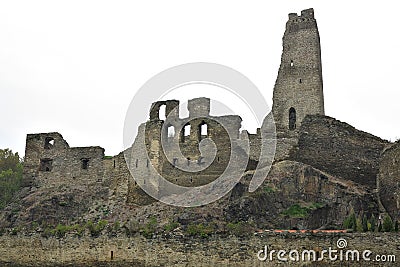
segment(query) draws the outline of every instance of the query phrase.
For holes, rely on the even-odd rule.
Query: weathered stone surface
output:
[[[341,228],[344,219],[352,212],[366,214],[368,218],[373,214],[379,214],[376,197],[353,182],[343,179],[337,178],[303,163],[288,161],[283,161],[275,164],[262,186],[253,193],[248,193],[246,186],[249,179],[244,178],[242,182],[233,191],[228,205],[226,219],[228,221],[254,221],[258,227],[276,229],[290,229]],[[304,217],[285,216],[283,212],[295,204],[305,207],[311,207]]]
[[[389,213],[393,220],[400,220],[400,142],[398,141],[384,151],[380,163],[378,178],[378,189],[380,200],[385,209]]]
[[[277,126],[278,136],[283,135],[291,134],[298,129],[302,121],[307,114],[324,114],[324,106],[321,55],[320,40],[313,9],[302,10],[300,17],[296,14],[291,14],[286,24],[286,29],[283,38],[283,50],[281,59],[281,63],[274,89],[273,100],[273,107],[272,111]]]
[[[342,250],[344,254],[348,250],[357,250],[361,253],[365,250],[372,251],[371,259],[377,255],[395,255],[397,260],[399,256],[398,246],[400,239],[398,235],[392,234],[382,234],[310,233],[301,233],[297,234],[287,233],[278,234],[264,232],[248,238],[224,237],[214,237],[207,239],[201,239],[184,237],[144,239],[140,237],[124,238],[110,238],[106,237],[94,238],[80,238],[68,237],[61,239],[51,238],[47,239],[34,236],[27,237],[23,236],[16,237],[0,236],[0,265],[5,266],[136,266],[141,267],[172,266],[275,266],[288,263],[279,262],[275,253],[272,261],[260,261],[257,257],[258,252],[268,246],[269,251],[274,250],[297,250],[301,252],[305,250],[321,251],[330,247],[334,250],[337,249],[337,239],[344,238],[347,242],[347,247]],[[338,261],[330,261],[327,253],[322,262],[290,262],[290,266],[383,266],[380,261]],[[386,262],[384,266],[397,266],[395,262]],[[338,254],[331,255],[340,255],[340,248]],[[376,244],[386,244],[381,246]]]
[[[305,163],[337,177],[352,181],[368,187],[371,190],[376,188],[376,178],[379,168],[380,153],[388,143],[388,142],[370,134],[358,130],[350,125],[326,116],[316,115],[309,115],[303,120],[299,134],[298,144],[290,159]]]

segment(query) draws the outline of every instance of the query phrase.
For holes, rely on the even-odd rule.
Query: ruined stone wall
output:
[[[379,167],[378,182],[377,184],[379,192],[380,201],[393,220],[400,220],[400,142],[398,142],[392,145],[383,152]]]
[[[156,194],[165,184],[159,184],[150,178],[159,173],[171,183],[183,186],[198,186],[210,183],[224,172],[231,156],[231,143],[229,133],[233,140],[240,140],[239,131],[241,124],[241,118],[237,115],[214,117],[210,115],[210,98],[197,98],[188,101],[189,116],[185,118],[179,118],[179,101],[173,100],[153,102],[150,112],[150,120],[140,126],[135,140],[129,152],[130,159],[130,165],[136,175],[135,181],[144,185],[149,182],[157,184],[151,184],[151,190]],[[128,200],[136,203],[140,202],[139,197],[143,196],[143,193],[136,183],[130,183]],[[159,113],[164,104],[166,108],[167,118],[160,118]],[[193,173],[184,169],[194,169]],[[205,169],[200,172],[196,169]]]
[[[347,234],[343,233],[268,233],[264,232],[248,238],[226,237],[213,237],[206,239],[179,237],[145,239],[139,236],[130,238],[119,237],[111,238],[104,236],[97,238],[81,237],[83,238],[67,237],[63,239],[19,236],[0,236],[0,265],[5,266],[68,266],[118,266],[222,266],[276,266],[280,263],[275,254],[273,261],[261,261],[257,259],[257,252],[268,246],[269,251],[282,249],[288,252],[295,249],[301,252],[305,250],[315,250],[318,254],[324,249],[337,249],[337,242],[339,238],[344,238],[347,242],[347,246],[343,250],[344,254],[348,250],[357,250],[361,253],[365,250],[372,250],[371,260],[376,255],[394,255],[397,261],[399,256],[398,245],[400,240],[398,235],[387,233],[372,234],[368,233]],[[313,262],[319,266],[397,266],[397,262],[389,262],[385,264],[374,261],[330,261]],[[290,262],[290,266],[303,266],[311,262]],[[328,258],[326,253],[324,259]]]
[[[278,137],[282,134],[294,131],[299,127],[302,121],[307,114],[324,114],[323,86],[320,41],[317,25],[314,15],[313,9],[302,10],[300,17],[294,13],[289,14],[289,18],[283,38],[283,50],[281,59],[281,63],[274,89],[273,98],[273,115],[277,126]],[[294,121],[291,128],[289,123],[290,118]]]
[[[34,187],[50,187],[65,184],[76,184],[87,185],[98,182],[103,182],[104,167],[103,163],[104,157],[104,149],[100,147],[76,147],[70,148],[68,144],[59,133],[42,133],[40,134],[31,134],[27,135],[26,146],[26,156],[24,164],[24,175],[26,179],[31,180]]]
[[[371,189],[376,188],[376,179],[379,168],[380,155],[385,146],[388,142],[370,134],[358,130],[346,123],[341,122],[330,117],[319,115],[307,115],[303,121],[300,129],[298,145],[292,152],[291,159],[297,161],[305,163],[340,178],[346,179],[367,186]]]

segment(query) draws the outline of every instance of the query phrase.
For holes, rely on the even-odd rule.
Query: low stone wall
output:
[[[278,265],[277,253],[273,254],[274,260],[260,261],[257,256],[258,251],[263,250],[268,246],[268,253],[273,250],[297,250],[301,253],[305,250],[317,250],[317,255],[321,255],[322,250],[331,248],[337,250],[337,242],[339,238],[346,239],[347,245],[337,253],[339,259],[341,250],[345,254],[347,250],[358,250],[361,254],[365,249],[373,252],[369,257],[374,260],[377,254],[384,255],[395,255],[400,262],[400,235],[392,233],[301,233],[286,233],[262,232],[248,238],[228,237],[211,237],[206,239],[183,237],[160,237],[152,239],[146,239],[140,236],[130,238],[120,237],[111,238],[104,236],[98,238],[82,237],[66,237],[61,239],[53,238],[43,238],[39,236],[9,236],[5,235],[0,237],[0,266],[7,266],[274,266]],[[329,261],[326,253],[323,262],[291,262],[289,266],[399,266],[394,262],[384,264],[376,261]],[[263,252],[259,255],[263,257]]]

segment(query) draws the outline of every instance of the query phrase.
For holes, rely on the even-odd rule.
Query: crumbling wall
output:
[[[37,187],[51,187],[69,183],[74,184],[88,185],[92,183],[103,182],[103,176],[104,170],[103,166],[104,154],[104,149],[100,147],[78,147],[70,148],[68,144],[59,133],[42,133],[38,134],[27,134],[24,168],[24,176],[32,182],[32,186]]]
[[[300,129],[299,136],[298,145],[292,152],[291,159],[297,161],[305,163],[335,176],[352,181],[367,186],[372,189],[376,189],[376,179],[379,168],[380,155],[385,146],[388,142],[370,134],[358,130],[346,123],[341,122],[333,118],[320,115],[307,115],[303,121]]]

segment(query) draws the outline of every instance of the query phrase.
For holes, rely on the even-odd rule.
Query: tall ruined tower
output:
[[[275,84],[273,96],[273,114],[276,124],[278,136],[294,136],[301,122],[307,114],[324,114],[323,86],[320,41],[317,25],[314,15],[313,9],[302,10],[300,17],[295,13],[290,13],[283,39],[283,49],[278,76]]]

